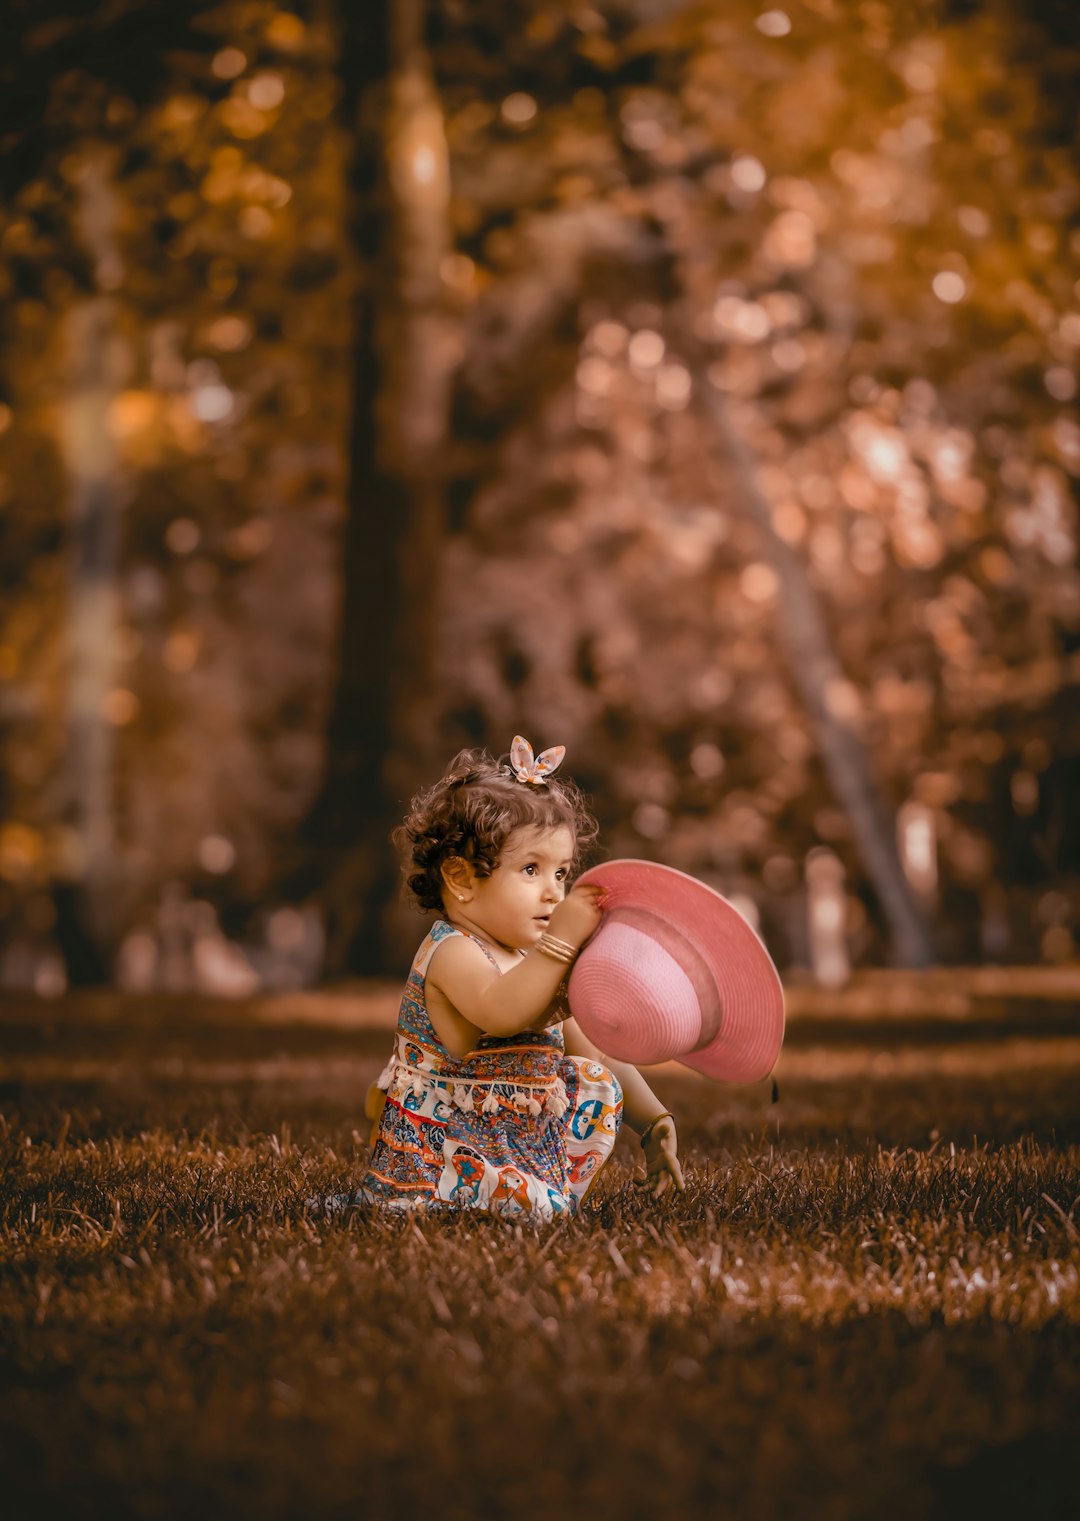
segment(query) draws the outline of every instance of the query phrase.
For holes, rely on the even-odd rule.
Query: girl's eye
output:
[[[556,873],[557,880],[561,881],[565,881],[568,875],[567,869],[559,868]]]
[[[531,863],[523,867],[523,871],[528,874],[534,874],[537,868],[534,864]]]

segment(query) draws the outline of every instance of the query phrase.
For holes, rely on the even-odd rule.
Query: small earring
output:
[[[459,901],[465,901],[464,899],[464,895],[460,893],[456,895]]]

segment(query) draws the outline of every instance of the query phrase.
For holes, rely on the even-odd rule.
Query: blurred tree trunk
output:
[[[328,913],[328,968],[377,972],[386,966],[382,909],[396,896],[397,868],[388,838],[424,768],[439,707],[432,676],[439,556],[443,530],[442,448],[447,432],[451,379],[460,355],[459,334],[445,303],[444,261],[449,250],[449,165],[443,118],[425,45],[425,0],[383,0],[379,5],[340,5],[342,101],[354,145],[350,172],[351,226],[359,273],[354,320],[355,364],[339,674],[328,727],[326,781],[304,831],[319,893]]]
[[[98,292],[74,307],[67,320],[64,391],[59,409],[61,443],[71,483],[67,696],[68,710],[64,818],[69,832],[65,882],[57,890],[57,929],[71,982],[105,981],[120,929],[116,873],[113,733],[107,702],[113,682],[117,613],[116,572],[123,484],[109,424],[109,408],[131,373],[130,347],[123,333],[117,297],[124,273],[115,235],[118,213],[112,161],[106,149],[90,150],[77,184],[77,224],[97,280]]]
[[[852,692],[834,653],[820,604],[800,558],[774,529],[771,505],[760,486],[756,461],[745,430],[731,414],[731,405],[699,367],[698,384],[727,457],[735,472],[741,501],[754,520],[778,582],[779,634],[787,653],[790,672],[804,704],[832,788],[849,821],[857,850],[876,892],[890,932],[893,962],[908,968],[933,965],[934,955],[927,920],[903,871],[896,840],[895,821],[874,778],[870,758],[854,727],[855,717],[844,700]]]

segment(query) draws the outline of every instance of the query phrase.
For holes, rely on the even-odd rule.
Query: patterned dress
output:
[[[367,1173],[356,1198],[392,1209],[468,1207],[542,1221],[575,1213],[612,1151],[622,1118],[622,1091],[615,1077],[601,1063],[565,1054],[561,1023],[507,1037],[484,1036],[464,1059],[452,1058],[437,1036],[426,1011],[425,978],[434,950],[446,937],[467,933],[437,920],[416,954],[403,995],[392,1056],[378,1082],[386,1096]]]

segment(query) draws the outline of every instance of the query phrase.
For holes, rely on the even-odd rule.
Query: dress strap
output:
[[[436,920],[418,950],[413,962],[412,973],[423,981],[432,956],[436,948],[443,940],[464,933],[444,920]]]

